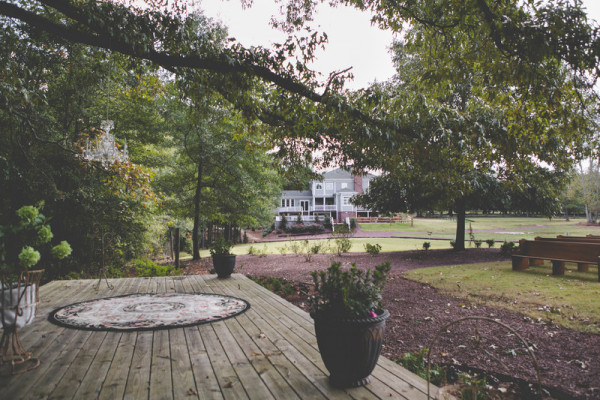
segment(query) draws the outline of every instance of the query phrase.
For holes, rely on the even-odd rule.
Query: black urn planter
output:
[[[334,387],[345,388],[363,386],[370,382],[370,375],[378,360],[382,347],[385,329],[385,321],[390,315],[387,310],[383,310],[376,318],[348,319],[337,319],[322,313],[310,313],[315,323],[316,338],[323,362],[330,373],[329,381]]]
[[[218,255],[216,254],[212,256],[213,266],[219,278],[229,278],[234,269],[236,260],[236,255],[227,254],[225,255]]]

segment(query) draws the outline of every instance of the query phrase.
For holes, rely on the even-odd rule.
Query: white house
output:
[[[356,206],[350,201],[353,196],[368,190],[370,181],[376,176],[371,174],[361,175],[353,175],[347,171],[340,168],[323,173],[323,181],[310,181],[310,190],[303,191],[287,190],[282,192],[280,205],[277,209],[278,221],[281,215],[292,216],[291,220],[295,220],[294,216],[301,215],[303,220],[310,221],[314,220],[317,215],[327,215],[338,221],[344,221],[346,217],[371,216],[372,210]]]

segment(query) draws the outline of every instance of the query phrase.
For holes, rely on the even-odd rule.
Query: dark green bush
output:
[[[504,241],[500,248],[501,249],[501,253],[505,255],[510,255],[517,246],[515,242],[509,241]]]
[[[371,255],[372,256],[379,254],[382,248],[383,247],[379,244],[375,244],[373,245],[369,243],[367,243],[363,246],[365,247],[365,251]]]
[[[155,263],[151,260],[146,258],[138,258],[134,260],[134,264],[136,276],[141,277],[168,276],[172,276],[181,275],[182,271],[173,266],[169,265],[159,265]]]
[[[291,234],[299,234],[303,233],[316,234],[323,233],[324,229],[323,225],[319,224],[312,224],[310,225],[296,225],[292,226],[287,229],[287,232]]]

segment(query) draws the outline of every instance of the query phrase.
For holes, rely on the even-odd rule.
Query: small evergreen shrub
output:
[[[482,240],[475,240],[474,243],[476,247],[476,248],[480,248],[482,244]]]
[[[380,252],[382,248],[383,247],[379,244],[375,244],[373,245],[369,243],[367,243],[363,246],[365,247],[365,251],[372,256],[378,255]]]
[[[424,242],[422,246],[422,247],[425,251],[429,250],[430,246],[431,248],[431,243],[429,242]]]
[[[264,229],[263,232],[262,236],[264,237],[268,235],[275,230],[275,225],[274,223],[269,227]]]
[[[488,239],[487,238],[486,243],[488,246],[488,248],[490,248],[494,247],[495,243],[495,240],[493,239]]]
[[[517,245],[516,246],[515,242],[509,241],[504,241],[500,248],[503,255],[508,255],[512,254],[513,250],[516,249]]]
[[[280,229],[284,230],[282,231],[287,231],[287,228],[288,222],[287,218],[285,214],[284,213],[281,217],[280,225]]]

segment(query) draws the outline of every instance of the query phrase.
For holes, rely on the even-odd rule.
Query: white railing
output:
[[[277,210],[279,212],[303,212],[303,211],[302,207],[298,206],[296,207],[278,207]]]
[[[303,215],[302,215],[301,219],[305,222],[311,222],[315,221],[315,216]],[[292,216],[286,216],[286,220],[289,222],[295,222],[298,220],[298,216],[294,215],[290,215]],[[281,216],[276,216],[276,221],[280,222],[281,220]],[[323,219],[321,216],[320,220],[322,221]]]
[[[312,211],[336,211],[336,205],[316,205],[312,207]]]

